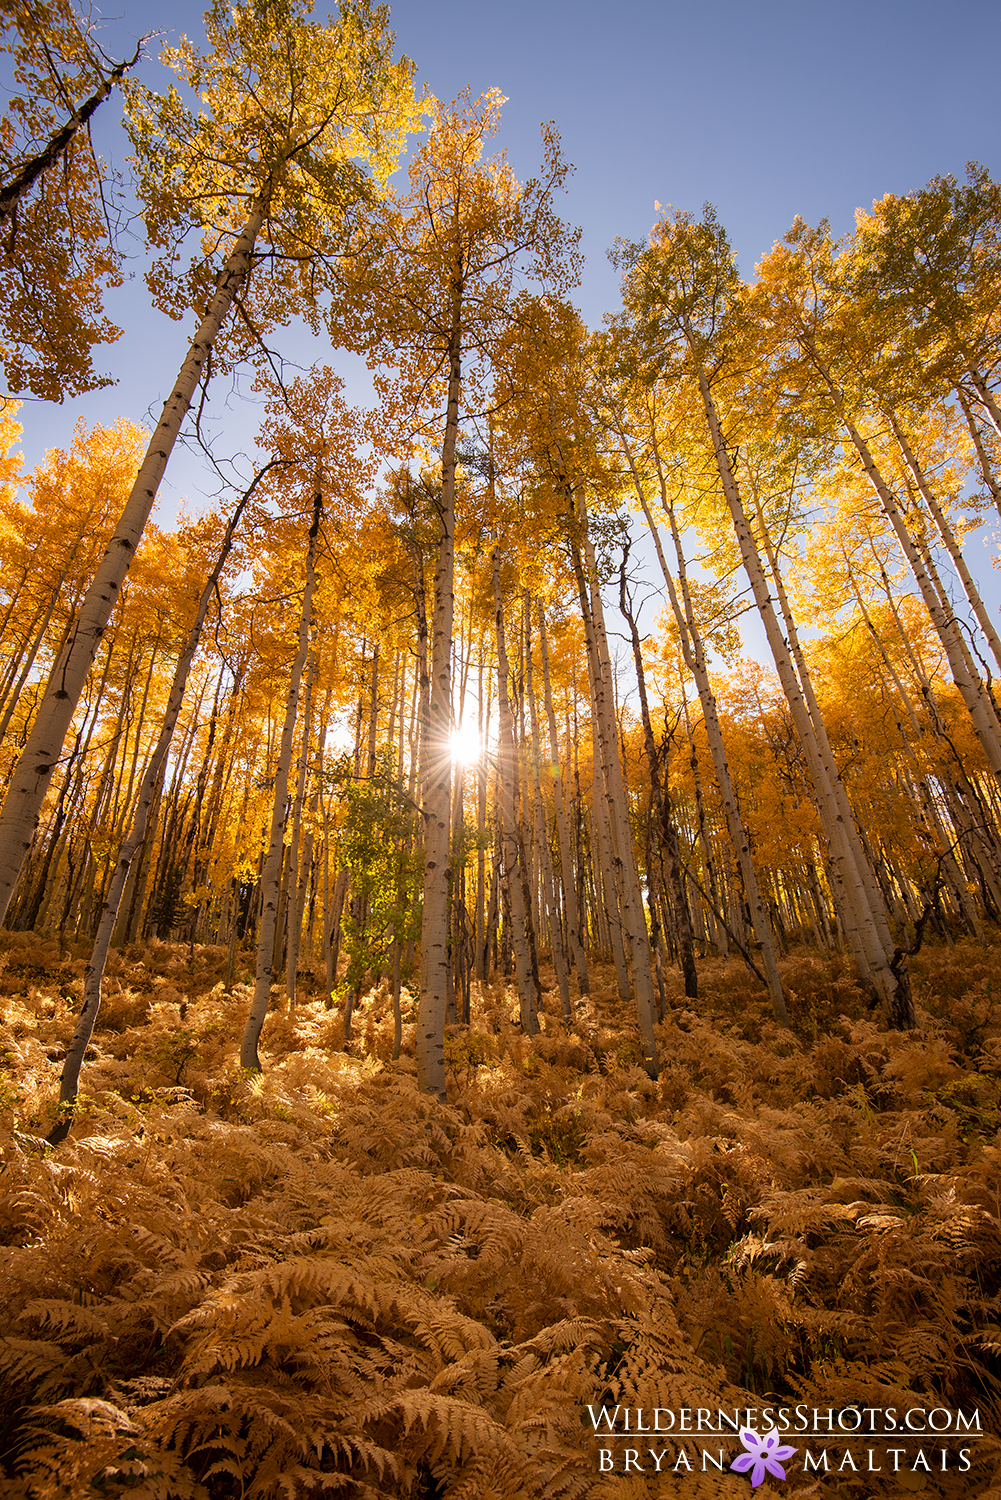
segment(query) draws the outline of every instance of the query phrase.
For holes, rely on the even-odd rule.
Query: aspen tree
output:
[[[747,832],[739,810],[709,674],[702,633],[697,622],[674,503],[669,493],[659,446],[651,445],[660,491],[660,503],[669,522],[676,555],[681,598],[663,552],[659,533],[648,503],[644,481],[638,467],[620,414],[614,419],[640,505],[652,537],[675,622],[684,662],[696,683],[713,766],[722,801],[730,844],[738,863],[754,941],[760,955],[765,981],[777,1021],[788,1025],[788,1015],[776,960],[771,926],[752,859]],[[707,835],[701,793],[696,770],[696,792],[699,812],[699,830],[716,921],[723,922],[718,892],[715,888],[716,870]],[[696,753],[689,726],[693,771],[696,767]]]
[[[480,639],[477,691],[477,728],[480,751],[477,761],[476,823],[477,837],[476,841],[477,863],[474,932],[474,971],[476,979],[482,984],[487,980],[486,895],[486,823],[487,801],[487,757],[485,752],[486,728],[490,720],[492,680],[488,685],[484,702],[484,660],[485,632]]]
[[[303,718],[302,740],[297,770],[296,789],[292,807],[292,835],[289,853],[290,889],[287,918],[285,992],[289,1007],[295,1006],[297,973],[302,927],[303,907],[309,859],[305,860],[307,870],[300,874],[300,842],[305,801],[311,738],[314,726],[312,720],[312,706],[317,662],[315,649],[309,654]]]
[[[73,1108],[77,1097],[81,1067],[92,1036],[102,998],[102,984],[112,938],[133,861],[146,836],[151,810],[159,787],[191,667],[199,642],[204,622],[231,550],[236,529],[256,486],[272,465],[261,470],[236,506],[226,526],[217,559],[203,587],[189,631],[176,664],[166,710],[154,751],[144,773],[131,828],[119,851],[111,885],[102,905],[95,941],[85,975],[83,1004],[63,1066],[59,1096],[60,1118],[47,1139],[51,1145],[65,1139],[72,1122]]]
[[[269,839],[261,880],[262,903],[258,937],[254,994],[241,1045],[241,1067],[261,1072],[258,1044],[270,1001],[280,881],[283,858],[288,782],[301,680],[307,656],[316,576],[315,565],[323,498],[318,474],[306,555],[305,580],[299,624],[297,650],[292,664],[275,776]]]
[[[536,842],[538,848],[543,896],[548,915],[552,956],[564,1016],[569,1019],[572,1015],[566,959],[555,892],[545,808],[540,781],[540,749],[538,711],[534,689],[532,638],[532,599],[527,589],[524,594],[525,660],[525,690],[530,714],[532,781]]]
[[[129,58],[116,63],[101,50],[91,24],[66,0],[5,0],[0,6],[1,48],[14,62],[14,87],[0,125],[0,327],[3,333],[0,355],[9,386],[54,402],[112,383],[93,369],[92,347],[116,340],[122,332],[102,314],[102,289],[121,285],[120,255],[111,235],[108,202],[114,195],[113,178],[95,152],[89,136],[90,121],[141,56],[147,37],[142,38]]]
[[[626,944],[632,993],[638,1013],[642,1062],[651,1077],[658,1077],[658,1060],[653,1027],[656,1011],[648,934],[631,831],[612,700],[613,678],[593,544],[588,534],[586,507],[582,492],[575,497],[579,511],[580,536],[569,533],[570,550],[585,629],[594,706],[594,728],[607,815],[615,886],[620,892],[622,933]]]
[[[739,401],[737,378],[747,363],[746,341],[752,336],[728,242],[711,209],[697,222],[688,214],[661,221],[653,232],[649,251],[632,250],[622,257],[630,270],[623,290],[640,326],[649,358],[672,369],[673,379],[697,389],[716,470],[757,607],[808,765],[829,849],[831,874],[861,977],[873,982],[880,1001],[895,1024],[909,1025],[913,1016],[902,952],[894,951],[882,904],[868,871],[861,869],[818,742],[818,728],[812,721],[790,652],[774,610],[757,542],[747,517],[732,458],[734,438],[726,439],[715,389],[722,392],[732,420]]]
[[[929,476],[923,468],[908,436],[900,424],[896,413],[891,410],[888,414],[890,425],[906,464],[928,508],[947,550],[950,560],[958,575],[978,623],[989,645],[997,666],[1001,671],[1001,641],[967,565],[960,545],[950,520],[933,489]]]
[[[590,701],[591,746],[590,849],[595,897],[596,926],[602,950],[611,957],[615,972],[618,996],[621,1001],[628,1002],[631,997],[629,973],[620,909],[621,897],[615,874],[615,860],[608,814],[608,796],[602,765],[602,755],[595,698],[592,690]]]
[[[658,1068],[654,1035],[655,997],[647,927],[620,758],[614,702],[614,684],[585,495],[590,486],[600,495],[607,487],[607,476],[595,450],[585,399],[593,380],[586,356],[584,330],[574,309],[556,298],[525,299],[523,317],[511,340],[509,365],[498,385],[498,400],[509,406],[508,425],[525,424],[520,441],[524,461],[568,548],[584,628],[592,709],[594,816],[604,898],[620,996],[631,995],[637,1008],[643,1064],[654,1077]]]
[[[658,827],[662,852],[666,854],[669,866],[676,924],[680,966],[683,976],[686,997],[698,998],[698,984],[689,911],[682,880],[677,834],[672,822],[666,782],[661,782],[660,757],[655,740],[647,693],[641,641],[627,586],[627,568],[629,544],[624,546],[620,574],[620,610],[629,625],[634,657],[644,743],[650,776],[653,819]],[[652,874],[648,871],[648,885],[653,886]]]
[[[881,317],[889,317],[899,364],[902,356],[923,386],[934,380],[940,394],[959,385],[970,385],[996,432],[1001,432],[1001,409],[992,384],[1001,374],[1001,324],[998,313],[1001,290],[1001,188],[978,163],[969,163],[966,184],[959,184],[953,175],[935,177],[924,188],[903,196],[889,194],[874,203],[871,213],[858,212],[846,282],[854,301],[878,305]]]
[[[484,160],[484,145],[497,128],[502,97],[495,89],[471,104],[465,97],[450,108],[432,100],[430,138],[409,164],[410,191],[385,207],[369,240],[366,254],[355,257],[335,314],[339,322],[370,323],[368,358],[379,371],[374,378],[405,448],[417,441],[440,452],[440,487],[432,621],[429,713],[421,753],[421,801],[424,829],[424,869],[417,1048],[418,1084],[421,1090],[445,1097],[444,1033],[449,977],[452,660],[457,443],[468,390],[481,385],[515,313],[513,288],[516,272],[556,282],[573,280],[575,242],[552,212],[552,197],[567,175],[554,131],[544,128],[545,159],[541,177],[519,185],[502,155]]]
[[[167,253],[150,278],[159,303],[177,317],[193,305],[200,320],[117,527],[81,606],[71,636],[54,668],[0,815],[0,919],[9,906],[67,730],[142,533],[194,391],[207,374],[207,361],[239,293],[246,288],[259,240],[280,260],[290,253],[306,290],[310,269],[340,232],[346,207],[369,192],[353,158],[366,157],[378,177],[389,172],[412,109],[409,64],[391,64],[383,12],[370,12],[361,0],[333,27],[306,22],[306,0],[254,0],[233,9],[217,0],[205,22],[211,50],[201,58],[188,43],[166,55],[209,108],[194,118],[174,90],[160,100],[133,83],[129,89],[130,123],[150,239]],[[206,253],[180,283],[171,277],[180,236],[191,227],[201,230]],[[283,268],[288,311],[294,304],[295,282]]]
[[[544,609],[541,600],[537,603],[541,659],[543,671],[543,696],[549,731],[550,755],[555,807],[555,815],[570,952],[576,973],[578,987],[582,997],[590,992],[589,977],[569,832],[564,801],[563,775],[560,760],[558,733],[553,705],[547,632]]]
[[[976,452],[983,482],[987,486],[999,515],[1001,515],[1001,484],[988,451],[984,436],[975,417],[969,398],[969,394],[960,383],[955,388],[956,398],[962,412]]]
[[[499,832],[504,885],[511,912],[511,941],[518,989],[521,1024],[526,1033],[533,1034],[540,1030],[536,1009],[536,994],[531,975],[526,926],[530,918],[530,909],[526,910],[523,880],[524,852],[517,831],[516,755],[512,714],[509,693],[510,670],[507,656],[501,581],[500,549],[495,544],[491,554],[497,664]]]
[[[862,310],[842,291],[832,243],[825,229],[813,230],[797,223],[784,245],[779,245],[760,266],[760,287],[755,304],[769,320],[781,367],[822,400],[847,436],[905,556],[948,658],[953,677],[967,707],[992,773],[1001,780],[1001,736],[997,716],[979,674],[971,669],[955,618],[935,587],[919,545],[908,526],[905,510],[875,451],[875,441],[862,432],[866,393],[879,381],[867,373],[860,378],[852,344],[852,321]],[[843,384],[851,376],[855,391]]]

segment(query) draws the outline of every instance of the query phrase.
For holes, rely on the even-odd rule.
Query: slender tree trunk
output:
[[[261,878],[261,913],[258,931],[255,990],[241,1045],[241,1068],[261,1072],[258,1044],[269,1006],[273,971],[273,961],[283,858],[288,782],[301,679],[307,656],[315,577],[315,559],[323,500],[318,486],[314,499],[312,521],[308,536],[305,585],[299,627],[297,652],[293,662],[275,779],[268,850]]]
[[[644,1068],[653,1079],[658,1076],[656,1041],[653,1029],[657,1008],[647,927],[639,880],[619,751],[613,697],[614,683],[598,584],[594,550],[588,534],[586,509],[580,496],[580,542],[571,534],[571,557],[579,592],[591,670],[602,768],[606,788],[609,825],[611,831],[616,880],[621,881],[622,897],[621,914],[640,1032],[640,1049]],[[581,549],[587,564],[587,577],[581,563]]]
[[[289,856],[289,890],[285,990],[289,1007],[294,1008],[296,1000],[296,979],[299,955],[305,887],[312,850],[311,841],[308,855],[303,864],[306,874],[300,874],[300,840],[308,771],[309,748],[312,728],[311,714],[316,667],[316,650],[310,654],[304,701],[303,732],[293,810],[292,840]]]
[[[150,810],[157,798],[169,749],[204,620],[232,546],[235,529],[261,475],[240,500],[228,524],[217,561],[202,591],[194,619],[177,662],[158,741],[143,776],[130,832],[120,849],[109,891],[102,907],[94,945],[85,976],[83,1006],[63,1066],[60,1091],[60,1116],[48,1139],[51,1145],[64,1139],[69,1130],[79,1086],[79,1076],[101,1004],[103,981],[110,945],[133,860],[146,838]]]
[[[982,479],[990,492],[999,515],[1001,515],[1001,487],[989,457],[984,446],[983,437],[971,407],[961,387],[956,387],[956,394],[974,444],[980,466]]]
[[[949,611],[944,610],[930,579],[892,491],[879,469],[869,448],[848,412],[843,395],[810,339],[804,339],[803,343],[826,385],[833,405],[852,442],[898,540],[916,581],[948,659],[955,683],[967,707],[991,771],[1001,781],[1001,744],[996,717],[982,681],[975,675],[971,678],[964,660],[956,622]]]
[[[115,65],[95,92],[74,109],[64,124],[54,132],[42,150],[28,160],[9,181],[0,188],[0,223],[11,217],[21,199],[41,176],[54,167],[64,155],[81,129],[86,126],[99,107],[109,96],[114,86],[138,60],[146,37],[138,43],[132,58]]]
[[[616,976],[617,991],[620,1001],[627,1002],[632,998],[620,909],[620,899],[615,878],[615,860],[608,818],[608,797],[605,789],[596,709],[592,695],[592,772],[591,801],[593,832],[592,855],[597,851],[597,867],[595,874],[596,905],[599,917],[598,928],[605,940],[604,947],[611,957]]]
[[[851,882],[848,905],[858,923],[863,955],[868,963],[891,1025],[910,1030],[916,1023],[909,979],[901,951],[895,951],[888,924],[883,894],[877,886],[868,855],[860,837],[852,807],[832,749],[784,587],[780,566],[765,524],[763,513],[758,505],[758,519],[796,673],[785,655],[785,642],[779,647],[784,657],[782,671],[790,686],[783,684],[799,737],[806,753],[817,804],[834,861],[840,848],[840,874],[845,883]],[[777,619],[771,631],[772,641],[781,641]]]
[[[742,558],[796,728],[806,754],[818,809],[830,849],[830,867],[845,909],[854,954],[862,979],[871,979],[888,1015],[897,1018],[897,1024],[913,1024],[913,1010],[909,1008],[909,990],[899,953],[895,970],[880,938],[864,882],[857,867],[818,747],[816,736],[772,604],[759,553],[743,507],[704,368],[698,367],[699,385],[718,470],[740,548]],[[901,1019],[909,1009],[911,1023]]]
[[[627,549],[620,570],[620,609],[629,626],[634,656],[644,741],[651,781],[652,805],[662,845],[667,856],[672,885],[679,952],[679,966],[683,974],[686,998],[698,998],[698,986],[690,917],[681,874],[677,833],[672,822],[668,789],[660,780],[660,757],[657,750],[647,698],[641,640],[633,611],[628,598],[626,580]],[[653,885],[652,872],[648,870],[648,884]]]
[[[966,563],[961,548],[950,523],[940,506],[928,480],[911,448],[907,438],[891,411],[890,422],[906,462],[930,511],[965,591],[971,607],[989,645],[997,667],[1001,670],[1001,642]]]
[[[348,869],[340,869],[335,879],[331,907],[331,914],[328,921],[328,935],[326,979],[327,1009],[333,1008],[332,993],[336,985],[339,955],[342,938],[341,925],[349,878]]]
[[[455,290],[448,358],[448,392],[442,462],[439,545],[436,565],[430,700],[426,738],[421,739],[421,797],[424,826],[424,865],[420,965],[420,989],[415,1043],[418,1090],[434,1094],[444,1102],[446,1095],[444,1036],[448,998],[449,942],[451,763],[449,750],[452,722],[451,673],[454,603],[455,482],[461,376],[461,288]]]
[[[751,858],[749,840],[739,812],[719,722],[716,701],[710,685],[703,642],[694,615],[681,541],[673,508],[665,505],[677,558],[684,605],[683,609],[661,547],[658,534],[643,493],[639,488],[642,507],[653,537],[679,634],[685,663],[695,680],[703,712],[703,719],[731,846],[736,855],[755,946],[758,951],[774,1014],[781,1025],[788,1025],[788,1015],[776,960],[770,922]],[[721,922],[722,904],[714,915]],[[715,861],[707,867],[707,877],[714,869]]]
[[[492,567],[498,678],[498,756],[499,826],[502,853],[503,875],[511,917],[510,933],[519,1000],[521,1025],[527,1034],[535,1034],[539,1028],[526,932],[527,913],[523,877],[524,850],[518,837],[514,794],[515,756],[513,721],[508,689],[509,668],[506,646],[500,578],[500,547],[494,546],[492,554]]]
[[[586,954],[584,947],[579,904],[577,898],[574,864],[565,810],[562,771],[559,756],[559,740],[552,698],[548,645],[544,611],[541,600],[538,604],[538,616],[541,660],[543,671],[543,695],[549,730],[550,756],[557,834],[559,847],[569,952],[576,972],[578,989],[582,996],[589,994],[590,989]]]
[[[487,976],[486,949],[486,846],[487,766],[486,737],[490,714],[489,687],[486,708],[483,701],[484,679],[484,663],[483,640],[481,636],[478,670],[478,721],[479,753],[477,759],[477,851],[476,904],[474,926],[474,974],[479,983],[485,983]]]
[[[214,342],[247,275],[254,246],[265,217],[265,204],[257,203],[219,275],[213,297],[193,339],[172,393],[167,401],[117,527],[80,608],[71,636],[53,667],[30,734],[0,812],[0,922],[5,915],[30,846],[38,816],[78,702],[149,515],[169,457]]]
[[[969,369],[971,382],[978,398],[990,417],[991,423],[997,434],[1001,437],[1001,410],[982,373],[972,365]]]
[[[562,932],[559,919],[559,906],[555,897],[554,882],[549,841],[546,826],[546,815],[540,780],[540,753],[538,715],[534,692],[531,635],[531,599],[526,590],[524,605],[525,627],[525,655],[526,663],[525,686],[530,718],[532,775],[534,799],[534,825],[542,885],[543,903],[548,912],[552,958],[564,1016],[568,1020],[572,1015],[568,979]]]

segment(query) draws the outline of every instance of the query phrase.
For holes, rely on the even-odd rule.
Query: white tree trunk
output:
[[[954,617],[944,609],[929,577],[891,489],[880,471],[870,450],[848,413],[843,396],[811,340],[804,340],[804,345],[825,383],[838,416],[849,435],[909,564],[948,659],[955,683],[967,707],[991,771],[1001,781],[1001,744],[997,732],[997,721],[982,681],[976,676],[972,678],[967,668]]]
[[[296,1000],[296,980],[300,947],[303,909],[312,850],[312,834],[309,835],[308,850],[300,863],[300,844],[308,768],[309,747],[311,739],[313,690],[317,667],[316,652],[309,653],[303,720],[303,730],[293,810],[292,836],[289,860],[289,883],[285,988],[288,1006],[294,1008]]]
[[[121,517],[79,611],[73,631],[52,670],[30,734],[10,784],[0,815],[0,923],[5,916],[36,829],[38,816],[78,702],[153,505],[169,457],[214,342],[248,271],[253,247],[264,220],[264,206],[257,205],[219,275],[214,295],[193,339],[173,391],[168,398]]]
[[[667,566],[658,532],[641,485],[636,482],[637,493],[654,542],[678,631],[685,664],[693,675],[699,696],[713,767],[723,806],[730,843],[736,857],[749,913],[751,929],[761,961],[763,974],[776,1020],[783,1025],[788,1025],[788,1015],[776,959],[769,917],[763,900],[751,857],[748,836],[740,815],[719,722],[716,702],[710,683],[702,639],[692,609],[681,541],[673,509],[662,491],[662,502],[670,524],[684,600],[684,610],[678,597],[674,580]],[[714,921],[720,922],[720,913],[713,912]],[[720,929],[726,942],[725,929]]]
[[[807,759],[818,811],[829,847],[832,889],[837,891],[847,933],[861,977],[871,980],[883,1005],[892,1012],[899,981],[890,966],[890,959],[881,942],[862,878],[859,873],[820,753],[815,732],[772,603],[758,548],[749,526],[729,459],[705,370],[699,365],[698,379],[717,467],[743,561],[796,729]]]
[[[555,897],[554,877],[540,776],[540,745],[538,713],[534,690],[531,598],[527,590],[524,599],[525,631],[525,691],[528,699],[530,718],[532,772],[534,801],[534,830],[541,875],[543,900],[548,915],[553,962],[564,1018],[572,1017],[565,950],[559,914],[559,904]]]
[[[275,779],[268,849],[261,877],[262,904],[258,933],[254,995],[241,1043],[241,1068],[261,1072],[258,1044],[270,1001],[284,846],[289,776],[301,681],[309,647],[309,635],[315,579],[315,562],[323,496],[318,490],[315,496],[307,549],[305,582],[296,653],[292,666]]]
[[[948,519],[942,510],[924,472],[921,467],[894,415],[890,412],[890,422],[906,462],[930,511],[966,593],[968,600],[993,654],[996,665],[1001,669],[1001,640],[989,616],[983,600],[968,568],[957,538]]]
[[[982,435],[970,405],[962,389],[956,386],[956,394],[977,453],[983,480],[990,491],[996,508],[1001,516],[1001,487],[995,475],[993,466],[984,446]]]
[[[81,1068],[101,1004],[103,977],[114,930],[135,855],[145,841],[151,809],[158,799],[165,764],[206,614],[231,549],[234,533],[258,480],[254,480],[229,520],[217,560],[202,591],[188,635],[177,662],[158,739],[141,780],[137,804],[129,834],[121,846],[108,892],[103,904],[91,957],[86,971],[83,1006],[63,1066],[59,1099],[61,1116],[48,1139],[53,1145],[65,1138],[71,1123],[73,1105],[77,1096]]]
[[[563,790],[562,771],[559,760],[559,740],[552,699],[547,636],[544,610],[541,600],[538,604],[538,616],[543,677],[543,693],[549,731],[551,766],[554,795],[557,836],[559,845],[569,950],[576,971],[578,987],[581,995],[589,994],[589,981],[586,954],[584,950],[572,852],[566,817]]]
[[[461,374],[461,289],[457,289],[450,342],[447,411],[443,446],[439,544],[436,568],[428,720],[421,738],[420,764],[424,846],[424,866],[420,960],[420,986],[415,1043],[418,1089],[446,1100],[444,1037],[448,999],[450,894],[451,730],[452,725],[451,668],[454,613],[455,456],[458,433]]]
[[[621,887],[621,919],[639,1024],[642,1063],[651,1078],[657,1078],[659,1070],[655,1037],[653,1029],[658,1010],[650,954],[649,938],[635,855],[618,744],[618,734],[613,701],[613,678],[593,546],[588,536],[586,507],[580,496],[581,546],[588,569],[585,580],[575,540],[571,539],[571,549],[584,618],[585,638],[591,660],[596,721],[617,886]]]
[[[535,995],[526,932],[526,909],[514,792],[515,756],[513,721],[508,691],[509,666],[507,657],[500,578],[500,552],[496,545],[492,553],[492,568],[498,676],[498,785],[503,878],[507,888],[511,922],[511,939],[519,1001],[521,1024],[526,1033],[533,1034],[540,1030],[535,1005]]]

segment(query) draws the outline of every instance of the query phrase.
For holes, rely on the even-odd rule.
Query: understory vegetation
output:
[[[765,991],[737,962],[705,961],[698,1003],[686,1001],[679,971],[667,970],[668,1018],[657,1026],[660,1079],[643,1070],[635,1008],[618,1000],[611,971],[597,970],[592,995],[564,1022],[551,981],[539,1036],[523,1035],[512,988],[473,985],[472,1024],[447,1033],[448,1104],[415,1088],[413,1000],[403,991],[404,1053],[393,1062],[394,1018],[387,993],[362,996],[346,1051],[340,1015],[304,977],[296,1007],[272,1006],[261,1039],[262,1074],[238,1068],[238,1040],[254,989],[248,961],[225,988],[226,948],[154,942],[113,953],[71,1137],[55,1152],[43,1144],[83,989],[86,944],[70,951],[27,934],[6,934],[2,954],[0,1235],[4,1248],[0,1327],[3,1494],[16,1500],[95,1495],[227,1500],[231,1497],[594,1497],[661,1495],[678,1475],[602,1473],[587,1404],[653,1408],[870,1407],[979,1409],[985,1432],[996,1430],[1001,1333],[998,1302],[1001,1237],[1001,1013],[997,946],[926,947],[912,962],[917,1032],[878,1025],[844,959],[789,955],[780,965],[794,1028],[776,1026]],[[756,1494],[876,1496],[923,1488],[929,1496],[989,1495],[1001,1445],[989,1435],[970,1443],[970,1472],[859,1473],[804,1475],[795,1457],[780,1492],[769,1479]],[[686,1495],[747,1495],[745,1476],[699,1471],[696,1447]]]

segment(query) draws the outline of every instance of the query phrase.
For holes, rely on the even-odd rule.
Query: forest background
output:
[[[830,19],[781,5],[700,12],[669,6],[543,8],[397,7],[395,45],[363,5],[328,32],[279,1],[215,8],[209,31],[268,81],[236,111],[228,82],[194,79],[216,121],[203,139],[164,89],[157,37],[95,112],[93,144],[125,174],[105,200],[136,272],[147,268],[117,118],[127,95],[150,235],[168,249],[178,215],[202,231],[203,263],[152,267],[157,313],[139,275],[105,296],[124,335],[92,355],[121,384],[96,389],[79,344],[51,338],[52,281],[33,332],[18,276],[53,253],[23,197],[6,204],[7,365],[50,339],[21,404],[25,487],[18,493],[16,428],[4,480],[3,770],[5,1258],[3,1466],[18,1495],[462,1494],[641,1494],[657,1480],[596,1474],[581,1428],[582,1403],[918,1402],[996,1410],[998,1367],[998,1032],[992,973],[1001,905],[997,589],[998,128],[989,100],[999,21],[987,7],[846,9]],[[910,1453],[900,1481],[839,1472],[832,1487],[989,1494],[995,1449],[985,1442],[972,1480]],[[22,34],[95,82],[58,33],[63,8],[10,6]],[[309,58],[284,136],[268,100],[290,36]],[[139,4],[95,35],[117,60],[160,18]],[[425,116],[392,173],[415,113],[401,47],[429,67]],[[691,1480],[692,1494],[738,1492],[732,1475]],[[92,221],[79,216],[75,253],[85,262]],[[348,99],[361,124],[342,152]]]

